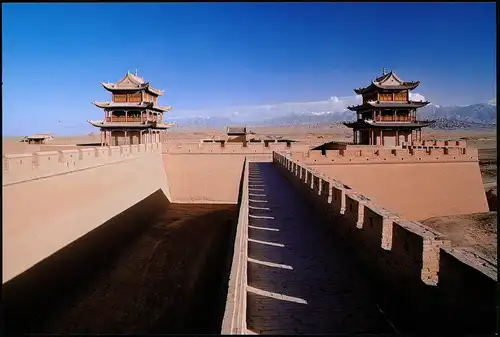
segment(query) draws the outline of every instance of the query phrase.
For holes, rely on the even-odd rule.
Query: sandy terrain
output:
[[[452,241],[452,246],[471,247],[483,254],[485,257],[497,263],[497,212],[489,212],[487,213],[482,213],[454,216],[436,217],[427,219],[421,222],[428,226],[448,235]]]

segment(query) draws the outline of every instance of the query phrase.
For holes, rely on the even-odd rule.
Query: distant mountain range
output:
[[[355,113],[344,108],[339,111],[306,112],[302,113],[292,113],[277,117],[262,118],[260,119],[255,118],[243,120],[241,118],[219,117],[206,117],[200,116],[182,118],[184,117],[171,118],[168,120],[175,123],[179,128],[204,127],[214,128],[229,125],[268,126],[303,125],[333,123],[338,123],[344,121],[351,121],[355,119]],[[416,110],[420,119],[426,119],[437,120],[432,128],[441,129],[452,129],[492,127],[496,125],[497,109],[496,102],[481,103],[464,106],[441,106],[430,104],[423,108]]]

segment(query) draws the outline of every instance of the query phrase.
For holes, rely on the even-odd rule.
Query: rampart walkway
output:
[[[394,332],[392,324],[386,319],[368,290],[368,282],[358,271],[355,264],[335,240],[314,216],[314,212],[302,200],[299,194],[272,163],[249,162],[249,205],[247,291],[247,333],[270,334],[374,333]]]

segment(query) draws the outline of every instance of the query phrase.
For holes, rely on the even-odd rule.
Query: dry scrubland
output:
[[[474,247],[490,258],[496,260],[496,239],[497,221],[496,212],[491,212],[487,214],[477,214],[462,216],[441,217],[424,220],[425,224],[449,235],[456,245]],[[446,139],[466,139],[469,147],[474,147],[479,149],[480,166],[485,189],[487,193],[491,209],[496,211],[497,177],[497,169],[496,130],[439,130],[423,129],[423,138]],[[271,136],[319,145],[323,142],[352,140],[352,131],[345,127],[315,125],[314,126],[260,127],[248,128],[260,138]],[[82,136],[66,137],[57,137],[45,145],[30,145],[20,142],[20,137],[3,138],[3,154],[81,148],[100,144],[100,134],[91,134]],[[197,142],[201,139],[208,139],[217,138],[224,135],[225,128],[209,129],[174,129],[168,131],[167,140],[174,142]]]

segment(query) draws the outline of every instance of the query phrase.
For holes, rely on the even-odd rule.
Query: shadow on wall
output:
[[[145,199],[3,285],[5,329],[8,335],[45,332],[54,333],[219,333],[226,296],[220,291],[229,273],[225,265],[231,232],[237,220],[237,205],[186,205],[170,204],[164,194],[159,190]]]
[[[4,311],[4,329],[9,334],[36,332],[36,327],[45,320],[47,316],[52,314],[49,309],[57,306],[57,302],[62,302],[67,299],[59,295],[73,292],[75,288],[83,286],[85,281],[93,276],[100,268],[110,263],[123,247],[129,244],[149,224],[145,219],[159,215],[159,211],[170,203],[160,189],[147,198],[109,220],[105,223],[37,264],[33,267],[4,284],[2,291]]]
[[[489,211],[497,211],[498,205],[498,203],[497,194],[492,191],[493,190],[488,190],[486,193],[487,202],[488,202]]]
[[[100,147],[101,145],[101,143],[79,143],[81,144],[76,144],[76,146],[81,147]]]

